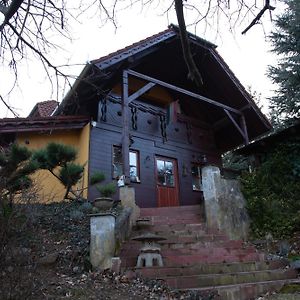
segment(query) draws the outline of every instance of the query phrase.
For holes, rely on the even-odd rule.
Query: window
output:
[[[175,186],[174,175],[174,165],[172,161],[170,161],[162,159],[158,159],[156,160],[157,174],[157,180],[159,185],[161,185],[169,187],[173,187]]]
[[[192,164],[191,169],[192,179],[192,183],[193,191],[202,191],[202,187],[201,170],[201,165],[197,164]]]
[[[130,150],[129,153],[129,158],[130,172],[129,170],[130,176],[130,180],[133,182],[140,182],[139,177],[139,152],[135,150]],[[122,149],[122,148],[118,146],[113,146],[113,178],[118,179],[123,173]]]

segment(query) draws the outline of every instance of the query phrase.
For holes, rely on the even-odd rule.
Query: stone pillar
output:
[[[246,208],[246,202],[240,190],[239,180],[226,179],[222,178],[218,167],[212,166],[205,166],[202,170],[202,183],[204,199],[206,218],[207,225],[209,229],[216,229],[226,233],[231,239],[246,239],[248,234],[249,226],[249,219]]]
[[[205,211],[206,221],[208,228],[213,229],[219,229],[219,213],[218,195],[218,191],[217,187],[220,186],[220,171],[218,167],[210,166],[206,166],[202,168],[202,186],[204,199]]]
[[[100,270],[109,269],[112,267],[112,257],[114,256],[115,248],[115,216],[108,214],[97,214],[91,215],[90,222],[90,232],[91,236],[90,245],[90,260],[92,265],[94,269],[102,269]]]
[[[128,207],[132,209],[132,212],[130,216],[130,226],[131,228],[134,224],[135,225],[136,220],[139,218],[140,214],[140,208],[136,205],[135,198],[135,189],[132,187],[126,185],[119,188],[119,198],[123,207]]]

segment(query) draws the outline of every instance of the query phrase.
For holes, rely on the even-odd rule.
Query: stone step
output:
[[[246,283],[230,285],[226,285],[214,287],[210,287],[191,289],[180,289],[185,290],[193,291],[193,295],[206,295],[213,292],[219,295],[218,299],[225,300],[246,300],[255,299],[266,294],[268,292],[273,292],[278,291],[286,284],[294,284],[292,283],[298,284],[300,283],[300,279],[284,279],[280,280],[262,281],[260,282]]]
[[[185,276],[181,276],[167,277],[159,276],[158,279],[163,280],[172,288],[177,289],[191,289],[195,288],[230,285],[236,284],[251,283],[255,282],[256,283],[261,282],[278,280],[289,279],[295,278],[296,274],[295,270],[291,269],[284,270],[282,269],[277,269],[273,270],[267,270],[247,272],[243,272],[222,274],[209,274]]]
[[[237,262],[231,263],[207,264],[197,264],[192,266],[184,267],[159,267],[137,268],[134,269],[137,275],[142,277],[156,279],[160,277],[177,276],[188,276],[200,274],[221,274],[243,272],[248,272],[268,270],[272,270],[286,267],[288,263],[286,260],[277,260],[275,261],[262,261],[260,262],[254,261],[242,263]]]

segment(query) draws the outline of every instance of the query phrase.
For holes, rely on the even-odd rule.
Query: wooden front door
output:
[[[163,157],[156,157],[156,179],[157,189],[158,207],[169,206],[179,206],[178,185],[178,180],[177,161],[174,159]]]

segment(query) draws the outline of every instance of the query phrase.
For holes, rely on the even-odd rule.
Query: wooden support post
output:
[[[244,114],[242,114],[240,118],[241,122],[241,126],[244,133],[244,138],[246,146],[247,145],[249,144],[249,140],[247,126]]]
[[[244,115],[241,115],[240,118],[240,124],[236,121],[229,111],[228,112],[225,108],[224,111],[227,115],[234,125],[238,130],[242,136],[244,140],[246,146],[247,145],[249,144],[249,140],[248,135],[246,123]]]
[[[122,108],[122,149],[123,169],[123,173],[125,176],[125,184],[129,184],[130,180],[130,176],[129,155],[129,117],[128,110],[129,112],[128,89],[128,75],[127,71],[123,71],[123,87]]]
[[[238,130],[245,140],[245,137],[244,132],[240,127],[240,126],[237,122],[233,117],[230,112],[225,109],[224,110],[225,112],[234,125]]]

